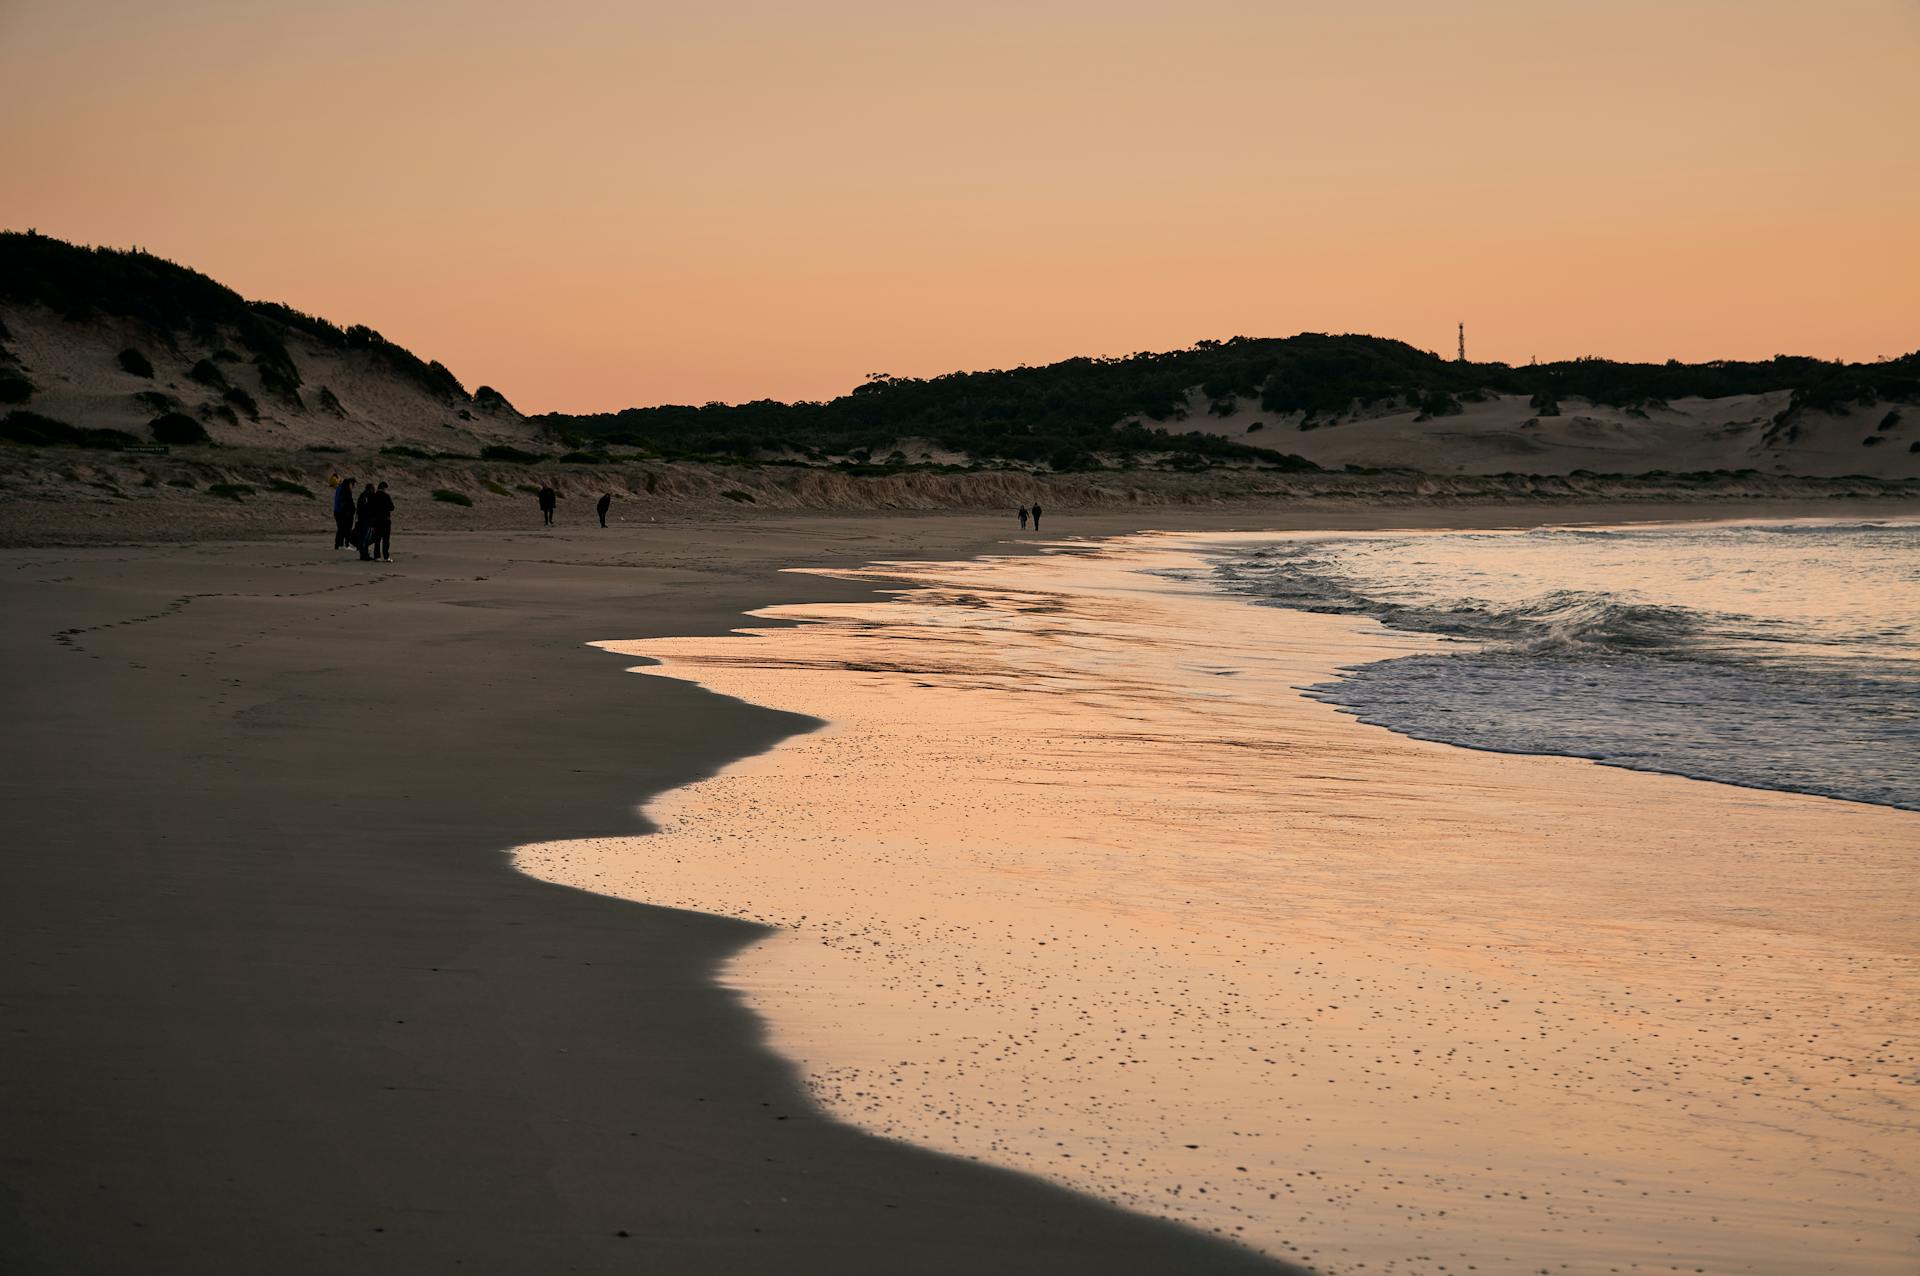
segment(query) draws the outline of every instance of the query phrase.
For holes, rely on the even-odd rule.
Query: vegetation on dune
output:
[[[35,412],[22,409],[10,412],[0,420],[0,441],[23,446],[59,446],[104,449],[118,449],[139,444],[140,440],[131,434],[117,429],[81,428]]]
[[[276,354],[261,354],[256,356],[254,363],[264,391],[296,409],[304,409],[304,402],[298,390],[302,382],[295,364],[282,347]]]
[[[1179,469],[1237,462],[1299,471],[1313,466],[1287,454],[1178,428],[1196,388],[1211,413],[1231,413],[1240,403],[1256,403],[1264,413],[1298,414],[1305,429],[1357,410],[1386,407],[1432,417],[1451,415],[1490,394],[1529,395],[1536,416],[1554,416],[1568,397],[1650,412],[1677,398],[1794,391],[1791,410],[1920,397],[1920,353],[1877,364],[1848,364],[1783,356],[1756,362],[1634,364],[1591,358],[1520,367],[1446,360],[1402,342],[1364,336],[1303,334],[1290,338],[1205,341],[1190,349],[1106,359],[1078,358],[1040,367],[953,374],[927,379],[880,376],[830,402],[673,405],[594,415],[552,414],[535,419],[572,447],[627,445],[670,459],[745,460],[796,452],[814,462],[841,456],[857,469],[901,438],[927,438],[939,447],[981,460],[1075,470],[1158,455]]]
[[[0,300],[42,305],[74,321],[104,315],[140,321],[160,334],[186,333],[210,342],[231,334],[248,351],[266,392],[298,407],[301,376],[285,342],[288,331],[297,332],[328,349],[363,352],[430,394],[464,402],[468,397],[458,378],[438,362],[423,360],[366,326],[341,327],[275,302],[251,302],[203,274],[142,251],[82,247],[32,232],[0,232]]]
[[[314,493],[304,485],[294,481],[278,477],[273,477],[268,481],[272,491],[314,499]]]
[[[1794,387],[1788,406],[1775,417],[1774,426],[1790,428],[1808,411],[1820,411],[1844,414],[1853,407],[1872,407],[1884,401],[1909,403],[1920,401],[1920,351],[1896,359],[1868,364],[1828,364],[1808,360],[1824,371]]]
[[[236,386],[227,388],[222,397],[225,401],[254,421],[258,421],[260,416],[257,402],[242,388]]]
[[[29,401],[34,391],[33,384],[22,376],[0,376],[0,404],[21,404]]]
[[[119,366],[130,374],[151,379],[154,375],[153,365],[142,352],[133,348],[127,348],[120,351],[117,357]]]
[[[1156,422],[1171,419],[1186,401],[1180,373],[1124,368],[1125,361],[1073,360],[1044,369],[954,374],[929,380],[880,377],[831,402],[784,404],[772,401],[631,409],[613,414],[535,418],[564,440],[583,446],[618,444],[636,447],[666,459],[747,460],[795,452],[813,462],[846,457],[851,467],[896,468],[907,463],[904,455],[873,466],[873,454],[903,438],[927,438],[940,448],[974,457],[1066,471],[1100,468],[1103,456],[1165,454],[1199,461],[1253,463],[1291,471],[1315,468],[1299,458],[1211,435],[1120,423],[1127,417],[1144,416]]]
[[[223,483],[210,484],[205,491],[208,495],[241,503],[244,497],[254,494],[255,489],[247,484]]]
[[[435,489],[432,493],[432,499],[438,502],[443,502],[462,507],[471,507],[473,503],[472,499],[462,492],[452,489]]]
[[[536,463],[549,459],[543,455],[532,453],[507,445],[488,445],[481,448],[480,459],[491,461],[524,464]]]
[[[422,360],[403,347],[389,341],[374,328],[357,324],[342,328],[328,321],[281,304],[269,302],[250,302],[250,306],[260,314],[303,333],[321,344],[338,351],[362,351],[385,363],[393,372],[431,394],[446,400],[464,402],[470,397],[457,376],[436,360]]]
[[[188,375],[192,380],[213,389],[225,390],[230,388],[224,373],[213,360],[203,358],[195,363],[190,369]]]
[[[156,417],[150,424],[149,428],[155,442],[168,445],[188,445],[210,443],[210,437],[204,427],[197,421],[181,413],[173,412]]]

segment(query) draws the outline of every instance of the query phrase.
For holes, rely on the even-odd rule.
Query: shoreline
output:
[[[571,530],[592,530],[591,504],[601,492],[613,494],[612,526],[630,531],[689,522],[742,527],[823,518],[993,518],[1038,500],[1057,517],[1136,529],[1144,522],[1315,517],[1364,527],[1393,511],[1418,520],[1438,510],[1474,522],[1499,509],[1533,520],[1557,521],[1591,508],[1648,509],[1686,520],[1705,510],[1804,510],[1808,516],[1920,508],[1920,482],[1726,475],[1458,476],[1405,471],[1293,475],[1234,470],[1202,478],[1165,472],[1110,471],[1064,476],[992,471],[853,477],[838,472],[680,464],[662,466],[472,465],[368,455],[314,457],[236,448],[118,468],[102,454],[80,453],[56,469],[34,468],[47,458],[0,450],[0,545],[14,548],[303,538],[332,518],[322,498],[329,472],[394,483],[397,533],[526,531],[535,523],[529,479],[537,477],[560,491],[560,521]],[[214,484],[228,484],[232,499],[215,496]],[[442,490],[467,504],[435,499]]]
[[[830,1270],[907,1256],[929,1269],[1152,1269],[1170,1257],[1208,1271],[1262,1266],[1254,1257],[1014,1176],[881,1142],[810,1115],[755,1025],[707,975],[752,935],[737,925],[536,884],[506,865],[508,846],[640,828],[633,807],[812,725],[656,679],[621,679],[584,636],[611,633],[725,634],[752,608],[807,600],[872,598],[871,588],[781,574],[788,564],[1031,552],[997,516],[797,517],[495,535],[402,535],[396,567],[372,573],[324,551],[322,527],[295,541],[34,550],[0,581],[9,696],[18,720],[6,751],[9,843],[34,849],[6,865],[4,999],[24,1030],[3,1065],[10,1158],[0,1252],[11,1271],[191,1271],[218,1265],[405,1272],[460,1260],[475,1270],[624,1267],[642,1255],[688,1270]],[[1152,522],[1206,527],[1270,522],[1258,510],[1151,510]],[[1054,536],[1134,530],[1138,513],[1049,520]],[[1294,514],[1314,525],[1406,526],[1396,510]],[[1511,527],[1543,511],[1483,510]],[[1431,509],[1432,526],[1457,523],[1463,510]]]
[[[1268,609],[1191,584],[1154,589],[1137,576],[1150,562],[1200,560],[1204,542],[1146,538],[1057,547],[1056,562],[879,563],[857,577],[892,589],[886,602],[769,608],[759,618],[802,630],[751,627],[722,639],[605,643],[648,664],[633,669],[823,720],[822,728],[649,804],[650,835],[521,846],[515,863],[540,879],[777,927],[725,968],[826,1110],[874,1132],[1024,1170],[1140,1210],[1239,1235],[1265,1251],[1339,1273],[1438,1253],[1494,1271],[1531,1271],[1577,1255],[1622,1269],[1695,1257],[1717,1270],[1796,1273],[1817,1256],[1794,1229],[1817,1218],[1863,1273],[1902,1270],[1904,1232],[1840,1187],[1863,1157],[1896,1166],[1899,1144],[1851,1133],[1896,1094],[1794,1056],[1802,1028],[1860,1067],[1893,1021],[1854,1024],[1798,985],[1834,961],[1860,998],[1912,974],[1912,951],[1848,948],[1816,895],[1878,934],[1912,924],[1911,892],[1874,893],[1913,836],[1912,816],[1885,808],[1639,771],[1613,772],[1561,755],[1467,751],[1361,723],[1297,691],[1342,664],[1428,650],[1436,641],[1357,619]],[[1171,692],[1148,670],[1186,624],[1164,599],[1190,595],[1213,662],[1261,692],[1216,722],[1204,676]],[[1574,1160],[1542,1162],[1527,1142],[1495,1139],[1448,1157],[1444,1125],[1548,1129]],[[1367,1043],[1296,997],[1303,968],[1317,1000],[1342,1003],[1388,1042],[1369,1068],[1336,1058]],[[1562,1077],[1575,1051],[1582,1102],[1616,1113],[1636,1132],[1629,1153],[1610,1124],[1565,1113],[1560,1083],[1523,1085],[1527,1073]],[[1716,1120],[1702,1136],[1635,1098],[1650,1076]],[[1777,1083],[1724,1084],[1728,1068],[1772,1075],[1781,1062],[1827,1095],[1818,1114]],[[1234,1008],[1232,1031],[1185,1027],[1162,1008],[1191,1000]],[[1555,1197],[1583,1204],[1584,1249],[1530,1246],[1569,1220]],[[1300,825],[1305,863],[1232,830]],[[1246,1050],[1277,1055],[1331,1092],[1259,1068],[1232,1080]],[[1700,1020],[1633,991],[1649,984],[1725,1007]],[[1289,898],[1280,929],[1238,884],[1279,871],[1266,900]],[[1815,850],[1834,859],[1818,892],[1788,867]],[[1193,897],[1171,912],[1155,903],[1156,862],[1178,873],[1159,893]],[[1044,781],[1003,757],[1015,740],[1028,740]],[[1325,1200],[1296,1197],[1290,1176],[1309,1163]],[[1221,949],[1265,978],[1187,954]],[[1505,1074],[1498,1101],[1484,1111],[1472,1093]],[[1217,1057],[1224,1082],[1177,1061]],[[1545,1205],[1488,1212],[1492,1195]],[[1664,883],[1658,899],[1632,889],[1652,873]],[[1707,984],[1676,957],[1713,967]]]
[[[995,543],[1004,529],[977,519],[887,525],[820,520],[711,544],[708,530],[680,526],[651,537],[420,538],[387,571],[281,543],[35,552],[0,579],[9,701],[17,715],[3,755],[9,858],[0,891],[0,998],[19,1028],[0,1067],[0,1125],[9,1133],[0,1264],[23,1273],[282,1269],[293,1272],[624,1270],[638,1260],[683,1271],[1004,1270],[1274,1270],[1255,1255],[1003,1172],[888,1144],[815,1115],[712,970],[754,933],[734,922],[646,908],[534,882],[507,865],[508,847],[543,836],[639,829],[635,804],[811,725],[689,688],[628,679],[579,636],[607,631],[726,632],[754,605],[821,595],[821,585],[779,573],[794,558],[861,563],[900,549],[959,554]]]

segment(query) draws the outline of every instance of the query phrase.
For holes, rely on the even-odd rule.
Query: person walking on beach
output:
[[[369,485],[362,488],[354,504],[354,520],[349,540],[358,551],[362,559],[367,559],[366,542],[370,527],[368,515],[373,494],[373,487]]]
[[[1024,531],[1027,528],[1029,516],[1027,507],[1023,505],[1017,509],[1020,528]]]
[[[1033,528],[1036,532],[1039,530],[1042,511],[1042,507],[1037,501],[1031,508],[1031,516]]]
[[[336,526],[336,537],[334,547],[336,551],[350,544],[354,519],[354,478],[348,477],[341,480],[333,490],[333,514]]]
[[[550,526],[554,524],[554,514],[557,503],[557,494],[551,486],[543,483],[538,494],[538,502],[543,518],[543,525]]]
[[[391,518],[396,505],[388,493],[386,483],[382,482],[370,498],[368,511],[371,521],[367,543],[372,554],[363,551],[362,557],[390,562]]]
[[[597,503],[596,508],[600,526],[604,529],[607,525],[607,517],[613,497],[610,492],[602,496]]]

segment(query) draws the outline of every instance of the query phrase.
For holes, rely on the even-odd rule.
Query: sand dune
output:
[[[35,390],[26,407],[80,427],[121,429],[145,438],[148,423],[164,411],[178,411],[200,420],[216,443],[296,449],[315,444],[356,447],[408,444],[428,449],[472,452],[488,442],[525,443],[536,433],[507,402],[438,394],[398,373],[371,350],[334,350],[292,329],[281,337],[299,372],[302,406],[295,406],[262,385],[257,367],[240,354],[246,346],[227,333],[157,332],[136,321],[110,316],[71,321],[41,306],[10,305],[0,310],[8,349]],[[252,400],[258,419],[216,387],[194,380],[189,371],[201,360],[211,361],[228,383]],[[118,356],[123,349],[138,350],[152,363],[153,377],[125,371]]]
[[[1524,395],[1494,395],[1453,415],[1422,419],[1411,408],[1380,414],[1361,413],[1303,429],[1300,414],[1280,415],[1239,400],[1230,416],[1214,415],[1196,390],[1186,419],[1167,428],[1196,430],[1297,454],[1325,467],[1361,466],[1417,469],[1434,474],[1491,475],[1503,473],[1565,475],[1582,470],[1603,474],[1753,470],[1765,475],[1848,476],[1907,479],[1920,475],[1920,410],[1883,404],[1846,413],[1804,412],[1785,424],[1775,424],[1791,399],[1788,391],[1710,399],[1686,398],[1640,410],[1565,399],[1557,415],[1541,416]]]

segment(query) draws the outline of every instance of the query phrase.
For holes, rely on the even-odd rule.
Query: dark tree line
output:
[[[1459,411],[1463,402],[1495,394],[1527,395],[1545,413],[1567,398],[1627,407],[1651,407],[1673,399],[1793,390],[1795,405],[1818,406],[1920,398],[1920,353],[1877,364],[1845,364],[1782,356],[1768,361],[1640,364],[1590,358],[1521,367],[1447,360],[1398,341],[1364,336],[1303,334],[1290,338],[1207,341],[1186,350],[1103,359],[1075,358],[1040,367],[951,374],[927,379],[878,377],[829,402],[671,405],[592,415],[551,415],[536,419],[573,445],[616,443],[647,448],[665,456],[754,457],[787,450],[864,459],[906,437],[920,437],[970,457],[1086,469],[1100,457],[1164,454],[1180,465],[1235,461],[1311,469],[1298,457],[1180,428],[1193,389],[1224,412],[1232,401],[1277,414],[1301,414],[1307,426],[1362,408],[1388,404],[1433,417]]]

